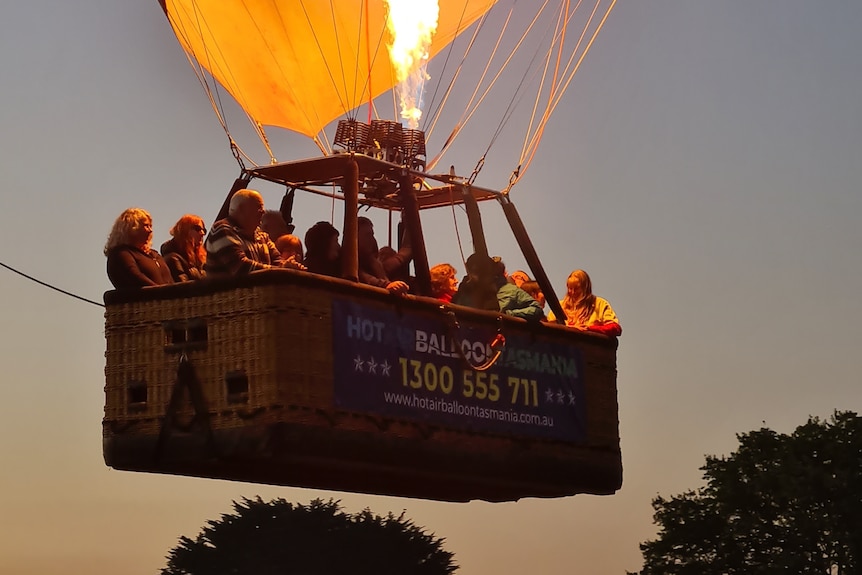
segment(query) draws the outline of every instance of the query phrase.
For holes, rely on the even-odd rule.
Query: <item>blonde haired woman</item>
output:
[[[207,231],[202,219],[197,215],[187,214],[182,216],[170,230],[171,239],[162,244],[160,251],[166,262],[174,282],[183,282],[201,279],[205,276],[204,267],[206,260],[206,252],[203,246],[203,241]]]
[[[136,288],[174,283],[165,262],[159,253],[151,249],[152,233],[152,219],[147,211],[137,208],[129,208],[120,214],[112,226],[104,251],[107,258],[107,275],[115,288]]]
[[[622,330],[616,315],[607,300],[593,294],[590,276],[584,270],[574,270],[567,279],[567,292],[565,297],[560,303],[566,315],[566,325],[577,329],[596,332],[611,336],[617,336],[621,335]],[[548,321],[555,321],[553,312],[549,312]]]

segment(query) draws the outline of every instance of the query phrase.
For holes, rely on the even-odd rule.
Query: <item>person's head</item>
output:
[[[453,294],[457,291],[458,285],[458,281],[455,268],[451,265],[447,263],[444,263],[433,266],[430,270],[431,286],[431,293],[433,297],[440,297],[447,294]]]
[[[263,215],[265,211],[263,199],[259,192],[249,189],[240,189],[231,198],[229,205],[229,216],[239,227],[243,231],[252,235],[260,224]]]
[[[529,276],[524,270],[518,270],[509,274],[509,278],[510,282],[519,287],[523,289],[523,283],[531,281]]]
[[[502,278],[506,278],[506,267],[503,261],[500,256],[494,256],[490,259],[493,263],[493,272],[495,277]]]
[[[577,302],[592,296],[592,287],[589,275],[583,270],[575,270],[568,276],[566,284],[567,290],[567,297],[573,301]]]
[[[522,283],[519,287],[527,293],[537,301],[541,307],[544,307],[546,302],[545,298],[538,283],[538,282],[530,280]],[[511,275],[514,276],[516,272]]]
[[[187,243],[196,246],[201,245],[206,234],[207,230],[203,221],[198,215],[186,214],[179,219],[170,230],[170,235],[183,245]]]
[[[468,257],[465,263],[467,274],[478,279],[485,279],[492,278],[497,274],[498,264],[489,257],[478,253],[475,253]]]
[[[307,232],[305,236],[306,254],[306,259],[315,259],[321,261],[333,261],[337,260],[339,256],[340,246],[338,242],[339,234],[338,230],[328,222],[324,221],[320,221],[313,225]]]
[[[369,218],[362,216],[357,218],[357,240],[359,252],[366,254],[372,254],[376,257],[379,251],[377,241],[374,235],[374,229],[373,224]]]
[[[285,221],[279,210],[265,210],[260,223],[261,230],[267,233],[273,241],[282,236],[292,234],[293,232],[292,226],[288,226]]]
[[[203,247],[203,241],[207,231],[203,221],[199,216],[191,214],[186,214],[179,219],[170,230],[171,235],[180,249],[191,263],[201,265],[204,263],[206,253]]]
[[[151,250],[152,232],[152,218],[148,212],[139,208],[129,208],[122,212],[113,225],[104,249],[106,255],[110,249],[123,245],[128,245],[146,251]]]
[[[286,234],[279,237],[276,241],[276,247],[285,261],[291,258],[298,263],[302,263],[303,259],[303,248],[301,240],[297,237],[289,234]]]
[[[592,287],[589,275],[584,270],[575,270],[568,276],[566,285],[567,289],[566,295],[562,302],[562,307],[570,318],[573,317],[582,322],[587,320],[593,308],[595,301],[595,297],[592,293]]]

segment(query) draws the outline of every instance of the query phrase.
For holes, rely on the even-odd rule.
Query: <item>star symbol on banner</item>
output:
[[[558,390],[558,391],[556,395],[557,403],[560,404],[564,404],[564,398],[565,396],[562,389]]]
[[[553,403],[554,401],[554,397],[555,395],[552,389],[548,388],[545,393],[546,401],[546,403]]]
[[[359,372],[363,372],[363,363],[365,363],[361,360],[361,356],[357,355],[355,359],[354,360],[354,370]]]
[[[376,375],[376,370],[379,364],[375,362],[374,358],[372,356],[367,362],[366,360],[366,364],[368,368],[368,372]]]
[[[568,404],[572,406],[574,406],[576,402],[574,394],[570,391],[568,393]]]
[[[379,364],[381,371],[381,375],[385,376],[389,376],[390,374],[390,370],[392,366],[387,362],[389,361],[384,360],[384,362],[380,364]]]

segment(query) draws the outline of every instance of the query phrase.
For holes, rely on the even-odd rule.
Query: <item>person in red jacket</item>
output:
[[[452,299],[458,288],[457,272],[453,266],[447,263],[441,263],[430,268],[431,292],[432,297],[436,298],[446,303],[451,303]]]
[[[606,299],[593,295],[591,281],[589,276],[584,270],[574,270],[567,279],[567,293],[565,297],[560,303],[566,315],[566,325],[576,329],[596,332],[611,336],[619,336],[623,332],[615,313]],[[547,321],[554,321],[554,314],[550,312]]]

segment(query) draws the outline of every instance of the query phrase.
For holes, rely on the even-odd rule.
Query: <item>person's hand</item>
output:
[[[301,263],[296,261],[295,256],[291,256],[283,261],[282,267],[289,269],[294,269],[302,271],[307,271],[307,267]]]
[[[407,283],[402,281],[394,281],[387,284],[386,289],[392,293],[401,295],[405,294],[409,291],[409,287]]]

